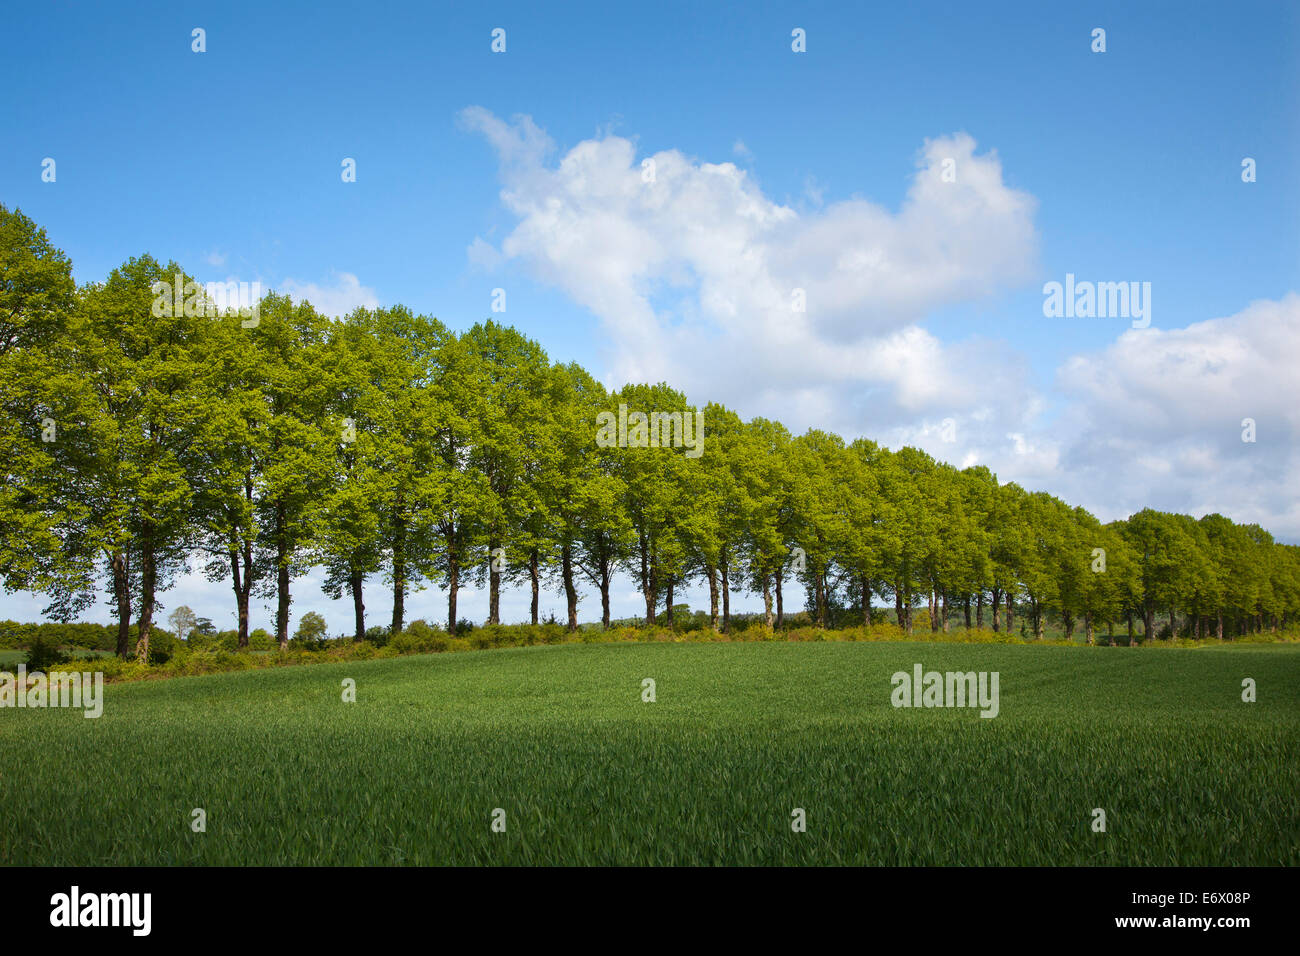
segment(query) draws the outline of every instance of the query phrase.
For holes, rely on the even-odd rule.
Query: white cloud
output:
[[[520,220],[499,249],[599,317],[609,333],[608,366],[611,381],[671,381],[702,400],[723,399],[752,414],[776,415],[795,427],[852,425],[852,410],[868,400],[886,425],[906,414],[985,405],[1026,406],[1028,398],[995,361],[977,368],[965,360],[988,352],[987,344],[947,346],[914,324],[933,308],[987,296],[1033,277],[1037,259],[1033,198],[1004,185],[995,153],[976,154],[976,142],[963,133],[926,142],[907,196],[897,213],[862,199],[844,200],[804,214],[767,198],[746,171],[731,163],[702,163],[672,149],[653,154],[655,180],[646,183],[633,141],[610,134],[581,142],[548,166],[555,145],[527,116],[507,123],[479,107],[462,112],[462,121],[488,138],[500,157],[504,205]],[[941,182],[940,168],[947,157],[956,159],[957,182]],[[806,311],[794,311],[796,290],[804,290]]]
[[[1061,459],[1061,485],[1107,518],[1149,506],[1198,514],[1219,511],[1239,521],[1253,521],[1290,540],[1300,539],[1300,506],[1296,494],[1300,469],[1300,379],[1295,372],[1295,357],[1300,354],[1300,296],[1294,292],[1277,301],[1257,301],[1233,316],[1199,322],[1182,329],[1127,330],[1107,349],[1069,359],[1058,371],[1059,386],[1073,401],[1063,418],[1061,432],[1068,437]],[[1255,420],[1256,442],[1243,442],[1243,419]]]
[[[225,254],[215,250],[205,253],[202,257],[205,263],[213,267],[218,268],[222,267],[226,264],[227,258]]]
[[[280,290],[295,300],[307,299],[320,313],[334,317],[342,317],[358,307],[377,308],[379,301],[373,288],[361,285],[356,275],[345,272],[335,274],[333,285],[323,285],[287,278],[280,283]]]
[[[499,247],[503,259],[517,261],[600,318],[608,336],[606,382],[669,380],[697,401],[723,400],[745,415],[775,416],[796,431],[815,424],[851,437],[866,433],[891,446],[912,443],[951,463],[985,463],[1004,479],[1051,491],[1108,519],[1148,506],[1257,521],[1284,537],[1300,538],[1300,511],[1294,491],[1300,444],[1300,394],[1292,366],[1300,348],[1300,297],[1253,305],[1238,315],[1176,330],[1127,330],[1109,349],[1064,362],[1053,391],[1042,395],[1032,386],[1028,355],[1006,342],[975,337],[944,342],[919,324],[940,307],[979,300],[1038,278],[1034,198],[1007,186],[995,152],[978,153],[973,138],[961,133],[926,141],[905,199],[896,211],[857,197],[802,211],[770,200],[744,170],[729,162],[712,164],[669,150],[654,154],[655,182],[646,184],[633,141],[608,134],[579,143],[551,162],[556,147],[528,117],[504,121],[476,107],[461,117],[490,140],[501,160],[502,203],[519,221]],[[1258,421],[1259,441],[1241,443],[1241,418]],[[795,288],[806,293],[806,312],[790,308]],[[941,175],[949,158],[956,182]]]

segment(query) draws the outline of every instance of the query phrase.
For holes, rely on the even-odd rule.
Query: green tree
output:
[[[262,488],[256,511],[257,527],[275,571],[276,639],[282,649],[288,646],[292,578],[307,571],[311,546],[319,537],[317,504],[326,491],[335,465],[335,452],[342,435],[341,422],[328,420],[328,410],[337,399],[330,380],[322,375],[330,323],[305,301],[296,304],[287,296],[270,293],[262,299],[255,337],[264,358],[262,378],[267,411],[264,464],[261,473]]]
[[[535,478],[550,450],[543,447],[554,407],[553,381],[549,360],[538,344],[511,328],[491,321],[473,326],[461,337],[468,356],[479,371],[478,411],[469,456],[470,467],[482,476],[491,496],[484,499],[483,530],[489,558],[486,567],[489,593],[488,624],[500,624],[500,589],[506,567],[504,559],[508,545],[518,556],[518,532],[540,505],[530,478]]]
[[[78,434],[74,439],[78,496],[93,510],[97,541],[108,565],[118,617],[118,654],[127,657],[133,592],[139,596],[138,635],[134,655],[147,662],[157,595],[184,566],[194,538],[191,504],[194,467],[191,457],[194,438],[211,406],[210,397],[197,385],[205,357],[206,301],[175,262],[164,267],[147,255],[116,268],[104,283],[87,287],[70,337],[75,347],[75,367],[80,377]],[[173,288],[185,291],[173,298]]]
[[[172,631],[176,638],[183,640],[187,638],[198,622],[198,617],[188,606],[182,605],[172,611],[168,618]]]
[[[76,305],[70,260],[29,217],[0,205],[0,584],[7,590],[43,591],[51,600],[44,613],[61,620],[73,617],[92,601],[99,541],[90,509],[79,499],[76,486],[78,444],[74,442],[78,403],[86,398],[84,385],[73,364],[68,332]]]
[[[319,614],[315,612],[306,612],[301,618],[294,635],[294,640],[306,645],[316,644],[325,639],[327,627],[325,619]]]
[[[438,351],[435,372],[427,390],[436,423],[431,442],[433,456],[430,463],[440,478],[436,509],[432,522],[442,546],[434,565],[448,591],[448,633],[454,636],[458,625],[457,599],[466,571],[484,556],[488,530],[497,514],[497,499],[486,477],[472,465],[472,455],[480,434],[479,424],[484,415],[483,402],[487,392],[486,371],[478,354],[463,337],[449,337]]]

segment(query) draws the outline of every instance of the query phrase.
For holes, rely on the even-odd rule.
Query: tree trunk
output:
[[[907,627],[907,622],[905,618],[903,602],[903,592],[901,586],[894,585],[895,597],[896,624],[901,629]]]
[[[501,574],[497,566],[497,552],[501,545],[499,537],[494,536],[489,541],[489,610],[487,623],[495,625],[500,623],[500,594]]]
[[[112,561],[113,586],[118,618],[117,651],[118,656],[123,659],[129,658],[131,652],[129,635],[130,621],[132,610],[129,583],[128,555],[124,552],[119,551],[113,554]]]
[[[406,522],[399,514],[394,521],[393,550],[392,566],[393,572],[393,607],[390,633],[396,635],[404,629],[404,600],[407,588],[406,549]]]
[[[1001,588],[993,587],[991,594],[991,602],[992,628],[995,633],[1000,631],[1000,608],[1002,593]]]
[[[964,598],[964,609],[965,629],[969,632],[972,628],[971,597],[968,593]]]
[[[354,605],[355,631],[354,640],[358,642],[365,641],[365,615],[363,599],[363,576],[359,569],[354,567],[351,571],[349,583]]]
[[[730,632],[729,574],[728,562],[724,551],[720,564],[720,582],[722,601],[722,632],[726,634]]]
[[[1005,595],[1006,615],[1006,628],[1008,633],[1012,633],[1014,626],[1014,599],[1011,592],[1007,591]]]
[[[718,617],[718,608],[719,604],[717,572],[716,568],[706,565],[706,572],[708,580],[710,596],[710,627],[716,634],[719,630]]]
[[[573,578],[572,547],[567,544],[563,546],[561,555],[563,583],[567,602],[568,622],[567,626],[570,633],[578,630],[577,608],[578,600]]]
[[[288,631],[290,603],[290,575],[288,545],[286,539],[286,519],[283,506],[278,504],[276,512],[277,570],[277,610],[276,623],[278,644],[281,651],[287,650],[289,639]]]
[[[670,576],[666,584],[666,625],[671,630],[674,622],[673,607],[675,584],[675,578]]]
[[[816,624],[819,629],[826,629],[826,611],[827,605],[826,582],[826,573],[822,572],[814,572],[814,579]]]
[[[764,573],[763,578],[763,592],[765,620],[766,626],[770,631],[773,627],[774,621],[771,589],[770,576]]]
[[[539,564],[539,553],[537,548],[533,548],[529,555],[529,568],[531,595],[531,603],[530,607],[531,617],[531,622],[535,627],[539,622],[540,569]]]
[[[248,575],[246,566],[241,570],[241,559],[240,550],[231,547],[229,554],[232,576],[232,587],[236,598],[237,608],[238,634],[238,647],[242,649],[249,646],[249,610],[248,589],[246,579]]]
[[[448,624],[447,629],[449,636],[454,637],[457,629],[457,601],[459,585],[459,564],[457,551],[454,544],[454,538],[448,534]]]
[[[654,571],[649,554],[649,542],[642,536],[641,543],[641,571],[643,591],[646,608],[645,622],[647,626],[654,626],[657,603],[657,589]]]
[[[1094,645],[1094,638],[1092,616],[1090,611],[1085,611],[1084,617],[1085,635],[1086,644],[1090,646]]]
[[[602,625],[604,629],[608,630],[611,624],[610,605],[611,572],[610,571],[609,562],[602,558],[600,587],[602,604]]]
[[[949,598],[947,590],[942,592],[942,630],[945,634],[949,632]],[[969,627],[969,620],[966,625]]]
[[[782,570],[779,566],[775,574],[776,621],[775,625],[777,629],[782,628],[784,623],[782,579],[784,574]]]
[[[1222,610],[1220,609],[1217,615],[1217,628],[1216,635],[1218,640],[1222,641],[1224,638],[1224,618]]]
[[[984,600],[984,593],[982,589],[978,593],[976,599],[976,628],[982,630],[983,628]]]
[[[155,603],[156,577],[156,560],[154,530],[152,524],[146,521],[143,526],[141,536],[141,602],[136,657],[139,662],[144,663],[148,661]]]
[[[862,622],[864,627],[870,627],[871,623],[870,586],[868,579],[865,575],[861,575],[859,584],[861,595],[861,604]]]

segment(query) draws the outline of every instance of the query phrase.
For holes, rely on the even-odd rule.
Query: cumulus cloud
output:
[[[550,164],[556,146],[528,116],[507,122],[476,106],[461,113],[462,123],[485,136],[498,153],[503,183],[501,200],[519,222],[499,247],[504,260],[516,260],[600,318],[610,336],[606,357],[610,382],[671,380],[698,397],[740,403],[750,413],[775,415],[792,424],[850,425],[852,409],[870,400],[879,422],[986,405],[1025,407],[1031,398],[995,365],[966,361],[988,347],[975,344],[944,345],[916,324],[934,308],[984,297],[1033,278],[1038,260],[1033,198],[1004,184],[999,158],[962,133],[925,142],[907,195],[897,212],[857,197],[804,213],[768,198],[747,171],[730,162],[708,163],[669,149],[638,158],[634,141],[610,133],[577,144]],[[473,258],[486,261],[485,242],[475,240]],[[943,177],[946,162],[956,177]]]
[[[1034,198],[1005,184],[999,157],[963,133],[935,137],[920,147],[909,187],[897,210],[857,197],[798,210],[770,199],[747,171],[731,162],[709,163],[670,149],[639,157],[634,141],[605,132],[562,153],[527,116],[507,121],[474,107],[460,117],[494,146],[500,162],[503,205],[518,221],[498,248],[476,239],[472,259],[519,263],[598,317],[607,331],[606,382],[669,380],[697,401],[722,400],[745,414],[778,418],[796,431],[815,424],[851,437],[864,433],[891,446],[914,444],[955,465],[987,464],[1003,479],[1049,490],[1110,520],[1149,505],[1198,514],[1216,510],[1300,539],[1300,517],[1288,479],[1298,467],[1300,398],[1290,364],[1300,352],[1300,298],[1256,304],[1237,315],[1176,330],[1127,330],[1107,349],[1065,361],[1048,393],[1034,389],[1028,355],[1007,343],[975,335],[943,341],[921,324],[937,309],[984,299],[1039,279]],[[1258,442],[1241,443],[1241,419],[1257,420]]]
[[[1148,505],[1198,514],[1219,511],[1241,521],[1254,521],[1292,540],[1300,538],[1296,475],[1300,469],[1300,380],[1295,373],[1295,357],[1300,354],[1300,296],[1293,292],[1278,301],[1257,301],[1233,316],[1199,322],[1180,329],[1128,330],[1103,351],[1073,357],[1058,370],[1058,385],[1072,400],[1063,419],[1061,433],[1070,436],[1061,456],[1062,483],[1115,517]],[[1255,442],[1242,441],[1246,418],[1254,422]]]
[[[287,278],[280,283],[280,290],[295,300],[307,299],[322,314],[334,317],[342,317],[358,307],[377,308],[379,301],[373,288],[361,285],[357,276],[346,272],[335,274],[333,283],[324,285]]]

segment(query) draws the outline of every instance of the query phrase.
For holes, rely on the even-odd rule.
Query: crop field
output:
[[[79,710],[0,710],[0,864],[915,864],[1294,865],[1300,863],[1300,648],[1287,646],[1133,649],[906,643],[569,645],[330,664],[108,685],[103,717],[87,720]],[[1000,713],[988,720],[971,708],[897,708],[891,705],[891,674],[925,670],[999,672]],[[1258,701],[1242,702],[1242,680],[1256,681]],[[356,702],[343,701],[344,680],[355,680]],[[792,829],[795,808],[804,810],[806,831]],[[643,701],[644,679],[654,679],[654,702]],[[1106,832],[1094,830],[1095,809],[1105,810]],[[204,811],[205,829],[195,832],[195,809]]]

